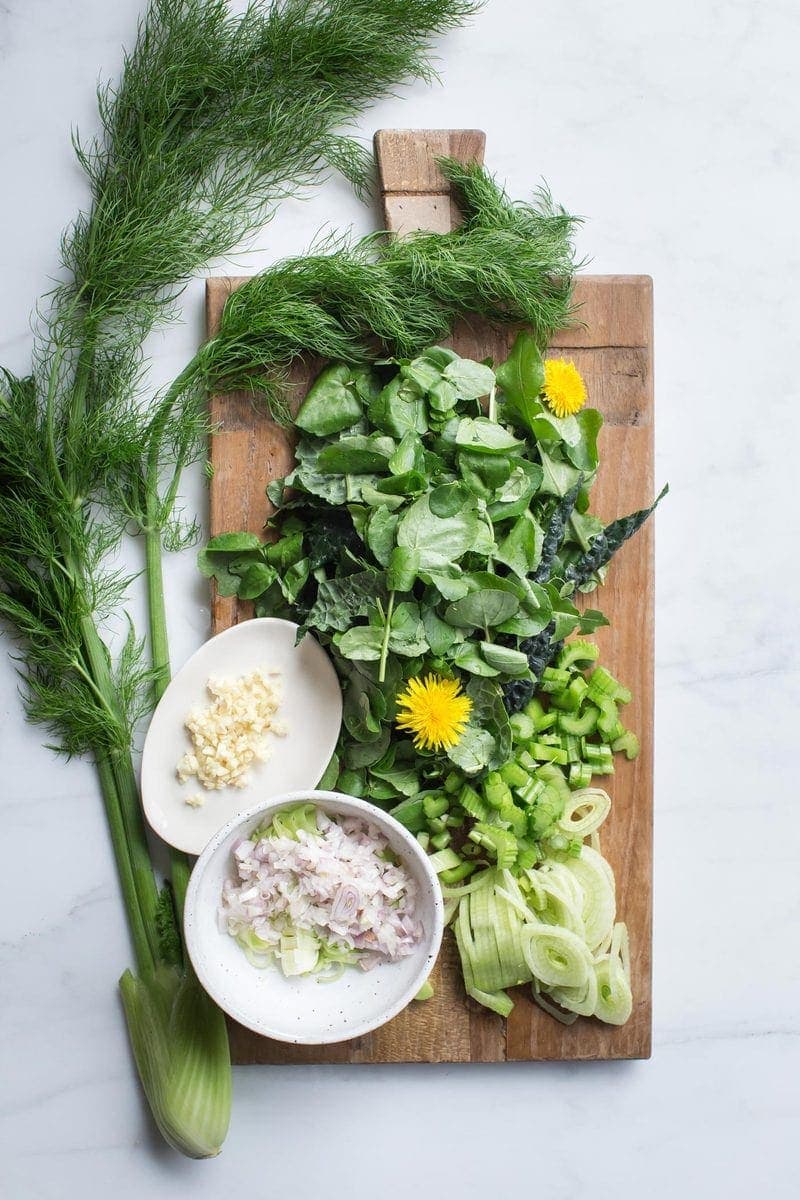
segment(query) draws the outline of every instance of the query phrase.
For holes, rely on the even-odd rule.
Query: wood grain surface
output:
[[[612,624],[596,633],[604,662],[634,693],[624,721],[640,735],[642,753],[634,763],[620,761],[609,785],[614,807],[603,829],[603,849],[616,872],[619,917],[629,923],[635,1008],[629,1023],[618,1029],[584,1018],[565,1028],[536,1007],[525,988],[514,989],[515,1007],[507,1021],[464,998],[454,941],[448,932],[433,978],[435,997],[422,1004],[413,1003],[388,1025],[368,1036],[329,1047],[296,1047],[265,1039],[231,1023],[231,1052],[236,1063],[354,1063],[620,1059],[649,1057],[651,1036],[653,600],[653,530],[651,522],[615,556],[606,584],[589,602],[602,608]],[[604,413],[605,424],[600,436],[601,469],[592,493],[592,510],[606,520],[649,504],[653,491],[652,282],[645,276],[581,276],[576,287],[580,325],[555,337],[550,353],[572,358],[586,380],[590,402]],[[257,410],[249,396],[236,394],[213,397],[210,411],[216,428],[211,440],[210,532],[246,529],[261,534],[270,508],[264,490],[268,481],[292,469],[292,437]],[[455,131],[380,131],[375,138],[387,228],[398,234],[417,228],[447,231],[458,218],[445,181],[434,165],[437,154],[482,161],[485,135],[475,130]],[[464,356],[503,360],[513,340],[514,330],[494,330],[477,320],[459,325],[448,343]],[[227,295],[244,281],[240,277],[207,280],[207,331],[213,336]],[[251,616],[250,605],[212,595],[212,633]],[[294,368],[291,383],[298,403],[320,364],[310,361]]]

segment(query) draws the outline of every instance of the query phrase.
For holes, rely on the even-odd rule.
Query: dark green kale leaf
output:
[[[543,539],[541,556],[537,569],[529,576],[532,582],[544,583],[548,580],[564,536],[567,524],[574,509],[584,479],[581,475],[578,480],[558,502],[552,513]]]
[[[619,548],[638,531],[653,512],[661,500],[669,492],[666,484],[652,505],[611,522],[592,542],[588,550],[566,568],[566,579],[579,587],[588,582],[594,573],[607,564]]]

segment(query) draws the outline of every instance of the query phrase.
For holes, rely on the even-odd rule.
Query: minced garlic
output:
[[[192,742],[192,750],[183,756],[177,766],[177,777],[182,783],[194,777],[208,790],[245,786],[249,782],[248,769],[254,762],[265,761],[270,753],[266,738],[268,732],[282,737],[286,731],[282,723],[274,719],[281,702],[281,681],[278,673],[258,669],[236,679],[209,678],[206,688],[213,701],[205,707],[193,709],[184,723]],[[197,798],[190,796],[186,802],[197,807]]]

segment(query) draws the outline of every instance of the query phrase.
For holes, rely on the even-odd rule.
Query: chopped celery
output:
[[[588,692],[588,686],[583,676],[577,676],[572,679],[567,687],[554,693],[551,698],[551,704],[555,709],[575,712],[579,710],[581,704]]]
[[[450,794],[458,793],[462,785],[462,777],[459,772],[454,770],[449,773],[445,779],[443,785],[445,791]]]
[[[449,830],[445,830],[435,834],[431,837],[430,842],[431,846],[433,846],[435,850],[442,850],[448,847],[452,840],[452,835]]]
[[[570,764],[568,783],[570,787],[576,789],[586,787],[591,783],[592,771],[590,764],[579,762]]]
[[[580,713],[558,712],[558,728],[564,733],[578,736],[591,734],[595,729],[600,712],[597,706],[586,703]]]
[[[469,785],[465,784],[462,788],[459,794],[459,803],[468,815],[479,821],[487,819],[488,813],[488,809],[482,797]]]
[[[491,809],[501,810],[512,801],[510,790],[499,772],[490,772],[485,778],[483,786],[483,797]]]
[[[550,667],[546,667],[543,672],[539,686],[542,691],[550,693],[561,691],[567,687],[570,681],[570,671]]]
[[[612,743],[612,750],[616,752],[624,752],[626,757],[629,761],[635,759],[638,755],[640,751],[640,745],[639,740],[635,734],[630,730],[626,730],[623,734],[619,735]]]
[[[600,705],[600,713],[597,719],[597,730],[607,737],[611,735],[616,728],[619,721],[619,716],[616,703],[612,700],[603,700]]]
[[[414,1000],[422,1002],[431,999],[434,994],[434,987],[428,979],[421,987],[414,997]]]
[[[423,830],[416,834],[416,839],[424,851],[427,851],[429,847],[431,836],[428,832]]]
[[[457,867],[461,864],[461,860],[458,855],[451,848],[444,848],[429,856],[429,861],[437,875],[443,871]]]
[[[461,828],[465,824],[466,814],[464,810],[459,808],[451,811],[445,819],[447,828],[451,829],[456,828]]]
[[[459,865],[445,870],[439,873],[439,879],[444,886],[449,887],[462,881],[472,875],[477,868],[476,863],[464,862],[460,862]]]
[[[490,852],[495,858],[498,868],[505,868],[513,866],[517,853],[517,841],[515,835],[508,830],[478,822],[473,828],[468,835],[471,840]]]
[[[442,817],[435,817],[428,820],[428,830],[432,835],[442,833],[447,829],[446,822]]]
[[[567,764],[567,755],[565,751],[557,747],[546,745],[539,742],[530,745],[530,752],[533,758],[542,762],[551,762],[563,764]]]
[[[512,760],[505,764],[500,770],[500,774],[504,782],[511,788],[515,790],[523,787],[530,782],[530,777],[520,764]]]
[[[430,820],[440,817],[446,812],[449,806],[449,801],[447,796],[440,793],[433,793],[423,798],[423,809],[426,817]]]
[[[528,783],[525,787],[518,790],[518,795],[524,804],[531,805],[537,801],[538,797],[542,795],[546,788],[546,784],[543,780],[529,777]]]
[[[585,663],[584,669],[597,660],[600,652],[596,643],[580,640],[576,640],[564,646],[559,655],[556,664],[558,668],[564,670]]]
[[[526,742],[532,740],[536,732],[536,728],[533,719],[523,712],[515,712],[509,718],[509,724],[511,729],[512,737],[515,742]]]

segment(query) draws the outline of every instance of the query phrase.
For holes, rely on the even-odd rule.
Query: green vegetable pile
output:
[[[288,478],[269,484],[277,540],[264,546],[253,534],[224,534],[211,540],[200,556],[201,571],[215,578],[220,592],[255,601],[256,614],[288,617],[310,631],[329,649],[343,683],[345,731],[340,748],[338,787],[384,803],[423,791],[423,784],[454,766],[472,775],[504,765],[510,748],[509,714],[525,705],[566,635],[607,623],[599,611],[578,612],[574,593],[595,587],[613,553],[644,517],[641,513],[606,527],[588,511],[589,490],[596,471],[600,413],[588,407],[565,419],[556,418],[542,401],[544,362],[532,334],[520,333],[508,360],[496,370],[437,346],[414,358],[367,366],[331,365],[320,373],[297,414],[297,466]],[[395,698],[403,682],[426,671],[462,679],[473,707],[468,727],[447,754],[427,757],[393,732]],[[338,782],[332,766],[325,782]],[[480,403],[488,395],[488,416]]]
[[[505,1015],[513,1007],[505,988],[530,981],[537,1001],[557,1016],[594,1015],[616,1024],[627,1020],[632,1003],[624,926],[614,926],[613,874],[596,849],[584,845],[611,809],[608,794],[590,786],[594,775],[612,774],[614,753],[636,757],[639,742],[619,717],[631,694],[598,662],[596,644],[563,639],[608,623],[598,610],[578,611],[576,593],[597,587],[613,554],[645,521],[656,505],[605,525],[589,512],[589,494],[598,466],[599,412],[588,407],[558,418],[546,402],[545,366],[537,337],[521,331],[507,360],[495,368],[434,345],[415,357],[329,365],[316,378],[297,414],[297,465],[288,477],[268,484],[275,540],[267,544],[247,533],[222,534],[200,553],[200,568],[223,593],[254,601],[256,615],[286,616],[327,646],[343,684],[344,714],[340,744],[320,784],[365,797],[389,809],[430,851],[454,920],[466,988],[471,997]],[[434,747],[397,729],[398,697],[410,680],[426,677],[457,680],[471,703],[467,724],[448,744]]]

